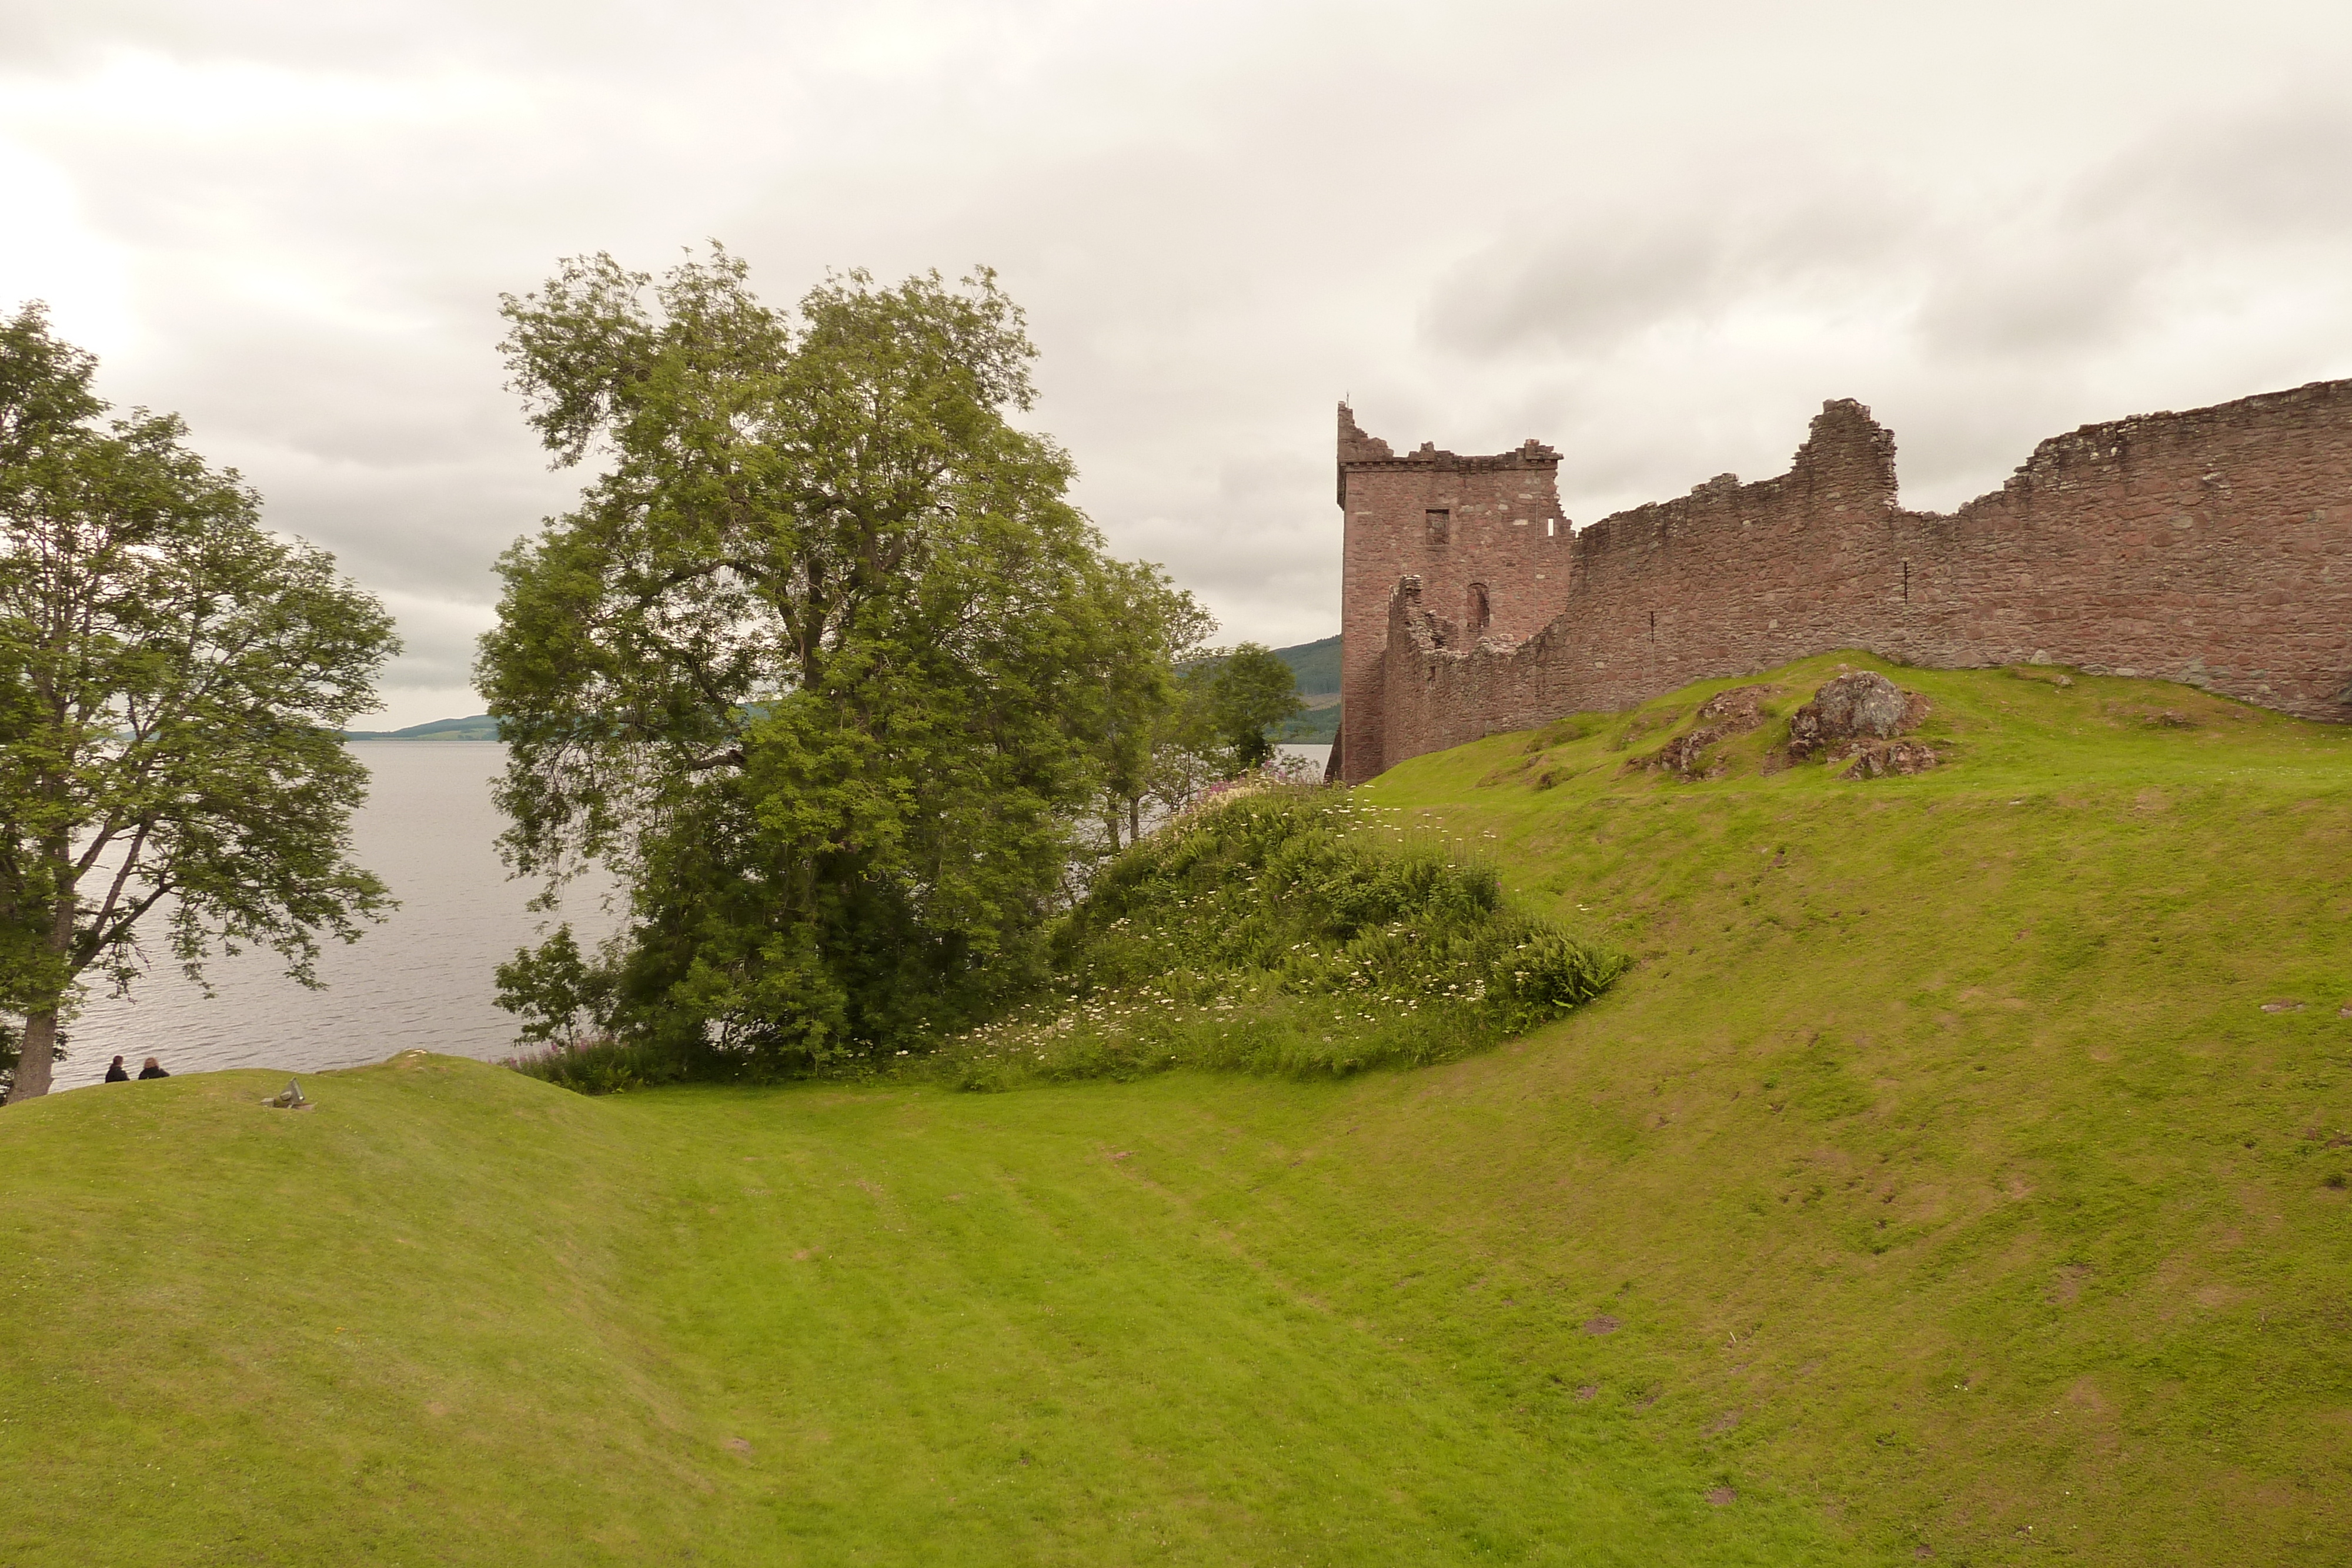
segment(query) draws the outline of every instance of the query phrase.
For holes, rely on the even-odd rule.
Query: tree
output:
[[[1182,600],[1184,638],[1168,643],[1175,674],[1152,694],[1149,726],[1138,726],[1141,767],[1128,767],[1113,776],[1142,786],[1139,795],[1116,794],[1109,803],[1117,808],[1106,821],[1107,848],[1117,851],[1123,822],[1129,844],[1141,836],[1146,800],[1158,814],[1181,812],[1213,783],[1265,765],[1274,750],[1267,731],[1301,708],[1294,692],[1295,679],[1287,665],[1260,644],[1245,643],[1231,651],[1199,646],[1214,623],[1186,597]]]
[[[178,418],[144,413],[100,423],[107,408],[90,391],[95,359],[52,337],[41,308],[29,305],[0,329],[0,1007],[22,1019],[12,1102],[47,1092],[59,1023],[93,974],[124,991],[145,968],[142,923],[157,915],[172,954],[194,978],[211,952],[262,946],[286,957],[291,977],[311,986],[320,935],[349,940],[390,904],[381,882],[349,859],[349,814],[363,797],[367,773],[344,749],[337,732],[374,703],[373,678],[396,643],[383,607],[337,575],[330,556],[263,531],[257,497],[234,471],[215,471],[184,447]]]
[[[1207,725],[1231,759],[1235,772],[1258,768],[1273,755],[1274,744],[1267,732],[1304,708],[1296,693],[1295,676],[1287,664],[1261,643],[1245,642],[1200,665],[1199,690]]]
[[[523,1016],[520,1040],[562,1051],[574,1049],[588,1041],[601,1015],[610,1010],[611,972],[588,962],[567,922],[537,949],[523,948],[494,971],[500,1005]]]
[[[934,274],[883,287],[857,271],[828,279],[784,313],[753,297],[741,262],[717,248],[654,279],[602,256],[572,260],[538,293],[505,300],[511,381],[559,467],[597,453],[608,465],[574,510],[505,556],[499,622],[483,640],[478,677],[510,746],[499,799],[513,823],[502,842],[514,868],[556,886],[590,857],[607,862],[630,888],[631,925],[604,989],[603,1028],[627,1038],[796,1064],[923,1034],[1026,986],[1041,972],[1041,925],[1066,894],[1066,870],[1124,756],[1117,731],[1148,708],[1171,636],[1121,622],[1138,602],[1178,623],[1157,575],[1106,561],[1095,529],[1066,498],[1072,465],[1059,447],[1007,419],[1031,405],[1030,346],[1018,310],[985,271],[951,287]],[[549,1019],[585,989],[562,962],[509,965],[509,1006]],[[564,977],[565,996],[532,997],[533,974]]]
[[[1215,622],[1188,592],[1175,588],[1158,569],[1140,563],[1113,563],[1110,588],[1115,599],[1111,630],[1126,645],[1112,665],[1101,751],[1103,848],[1111,853],[1142,837],[1147,803],[1156,799],[1174,810],[1191,798],[1193,758],[1205,731],[1190,718],[1179,668],[1196,660]]]

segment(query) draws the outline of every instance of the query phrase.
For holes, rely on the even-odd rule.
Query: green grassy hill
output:
[[[1336,634],[1318,641],[1273,650],[1275,653],[1291,667],[1298,692],[1303,695],[1335,695],[1339,691],[1341,637]]]
[[[1768,725],[1727,745],[1725,776],[1695,783],[1628,769],[1724,681],[1618,715],[1416,759],[1354,794],[1376,831],[1451,841],[1488,858],[1530,906],[1641,956],[1612,990],[1555,1027],[1449,1067],[1304,1082],[1192,1073],[965,1095],[924,1083],[664,1091],[589,1101],[494,1068],[423,1056],[309,1081],[318,1111],[263,1110],[281,1078],[238,1072],[81,1091],[0,1113],[9,1378],[0,1384],[0,1562],[1884,1563],[1887,1562],[2335,1563],[2352,1556],[2352,737],[2170,686],[2032,672],[1892,672],[1931,700],[1937,772],[1853,784],[1817,766],[1765,771],[1786,714],[1839,660],[1777,671]]]

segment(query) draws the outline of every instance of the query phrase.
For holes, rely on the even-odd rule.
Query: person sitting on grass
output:
[[[124,1067],[124,1058],[121,1055],[115,1055],[105,1075],[104,1081],[108,1082],[131,1082],[131,1076]]]
[[[166,1078],[170,1076],[167,1071],[162,1068],[157,1059],[153,1056],[148,1056],[138,1077],[141,1081]]]

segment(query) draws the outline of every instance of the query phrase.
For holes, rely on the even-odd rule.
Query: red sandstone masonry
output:
[[[1722,476],[1681,498],[1622,512],[1571,535],[1556,501],[1558,454],[1533,442],[1498,457],[1462,457],[1428,448],[1399,459],[1340,410],[1339,493],[1346,520],[1340,778],[1357,783],[1405,758],[1580,710],[1622,708],[1695,680],[1750,673],[1814,653],[1853,646],[1921,666],[1981,667],[2041,659],[2104,673],[2163,676],[2306,717],[2352,721],[2352,382],[2330,382],[2194,411],[2096,424],[2043,442],[2002,488],[1943,516],[1898,507],[1892,436],[1853,401],[1827,402],[1787,475],[1750,485]],[[1485,587],[1490,622],[1481,640],[1465,627],[1471,585]],[[1433,540],[1427,512],[1449,511],[1450,538]]]

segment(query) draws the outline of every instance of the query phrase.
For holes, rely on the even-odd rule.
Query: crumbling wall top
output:
[[[1532,437],[1509,452],[1488,455],[1462,455],[1424,442],[1417,450],[1399,457],[1386,441],[1368,434],[1357,424],[1350,407],[1343,402],[1338,407],[1338,494],[1339,504],[1346,506],[1346,476],[1350,469],[1439,472],[1488,472],[1508,470],[1557,470],[1561,453]]]
[[[1381,439],[1369,435],[1358,425],[1349,405],[1343,402],[1338,405],[1338,459],[1344,464],[1351,461],[1389,458],[1393,455],[1389,444]]]

